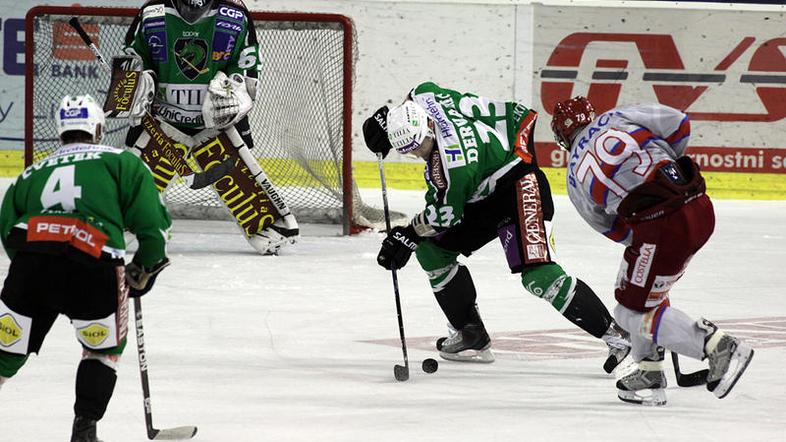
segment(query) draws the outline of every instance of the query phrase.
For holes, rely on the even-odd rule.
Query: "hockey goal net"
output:
[[[333,14],[279,13],[251,13],[254,22],[262,56],[260,77],[262,90],[249,116],[255,145],[253,153],[270,179],[277,187],[300,222],[341,223],[345,235],[366,227],[384,228],[383,211],[364,204],[352,179],[351,154],[351,109],[355,40],[351,19]],[[63,96],[88,93],[103,103],[110,78],[67,22],[75,15],[106,58],[120,54],[126,33],[138,9],[125,8],[69,7],[38,6],[29,11],[26,20],[26,165],[41,160],[57,149],[59,144],[53,116]],[[228,213],[211,188],[193,190],[186,187],[181,180],[173,180],[165,192],[165,200],[174,216],[205,219],[228,218]],[[123,146],[128,124],[126,120],[111,119],[107,121],[103,143],[119,147]]]

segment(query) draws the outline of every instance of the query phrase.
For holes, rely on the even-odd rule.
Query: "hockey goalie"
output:
[[[299,231],[295,218],[252,154],[254,145],[247,114],[252,108],[259,90],[259,50],[253,21],[241,0],[149,0],[141,8],[130,27],[125,39],[124,56],[113,59],[112,82],[104,109],[110,117],[130,119],[132,123],[126,138],[126,147],[138,153],[150,169],[160,190],[164,190],[171,180],[189,170],[204,171],[221,164],[233,164],[211,187],[240,227],[251,246],[261,254],[276,254],[282,246],[297,242]]]

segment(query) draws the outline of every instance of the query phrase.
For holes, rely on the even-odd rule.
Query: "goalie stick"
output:
[[[219,164],[205,171],[201,172],[192,171],[192,174],[180,177],[185,181],[186,185],[192,189],[200,189],[213,184],[230,171],[234,166],[234,158],[230,157]],[[90,37],[83,28],[77,17],[72,17],[68,23],[79,35],[84,43],[91,51],[101,66],[107,71],[111,73],[111,68],[106,60]]]
[[[147,435],[150,440],[170,440],[191,439],[197,432],[197,426],[184,426],[171,428],[157,429],[153,427],[149,382],[147,369],[148,367],[144,342],[144,332],[142,322],[142,314],[141,301],[139,297],[134,298],[135,321],[136,337],[138,356],[140,374],[144,400],[144,407]]]
[[[394,375],[397,381],[406,381],[409,377],[409,368],[406,341],[404,331],[403,321],[397,275],[395,268],[391,270],[398,321],[399,332],[401,341],[404,365],[394,365]],[[384,170],[383,157],[381,153],[377,153],[381,183],[382,194],[383,200],[384,216],[386,224],[387,233],[390,234],[391,226],[385,176]]]
[[[691,387],[706,384],[709,371],[708,369],[704,369],[691,373],[681,373],[679,365],[678,354],[671,351],[672,360],[677,384],[681,387]]]

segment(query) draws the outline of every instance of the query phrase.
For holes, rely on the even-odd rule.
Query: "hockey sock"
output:
[[[652,341],[656,344],[676,353],[697,359],[702,359],[704,355],[704,340],[706,332],[698,326],[696,322],[683,312],[668,305],[668,303],[664,303],[659,306],[644,313],[635,311],[621,305],[615,307],[615,317],[620,325],[631,333],[631,338],[637,337]]]
[[[0,376],[7,378],[13,377],[25,363],[28,357],[27,355],[21,355],[5,352],[0,349]]]
[[[522,283],[529,292],[548,302],[564,316],[573,323],[593,336],[600,338],[608,329],[613,319],[605,306],[598,298],[596,294],[582,281],[566,274],[556,262],[535,267],[522,273]]]
[[[460,264],[455,264],[448,275],[441,290],[434,292],[437,301],[451,325],[457,330],[459,330],[476,318],[475,308],[476,292],[471,276],[467,268]]]
[[[592,289],[581,280],[577,278],[571,278],[576,281],[574,293],[570,302],[565,309],[563,314],[566,318],[579,327],[596,338],[600,338],[605,334],[612,322],[612,317],[608,310]]]
[[[104,414],[114,389],[117,377],[115,371],[100,361],[95,359],[83,359],[80,363],[77,373],[76,380],[76,400],[74,406],[75,415],[84,417],[95,420],[100,420]]]

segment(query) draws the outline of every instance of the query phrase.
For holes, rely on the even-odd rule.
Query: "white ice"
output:
[[[604,346],[580,333],[548,305],[524,291],[517,276],[509,274],[499,243],[493,242],[465,261],[473,274],[483,316],[500,350],[520,337],[540,332],[553,346],[540,348],[537,340],[528,344],[534,351],[500,351],[494,365],[465,365],[440,361],[439,372],[429,375],[419,370],[422,359],[437,356],[432,341],[446,332],[445,321],[414,258],[399,274],[405,329],[410,342],[411,379],[397,383],[392,367],[402,361],[391,276],[374,262],[382,234],[366,233],[351,237],[337,236],[329,229],[306,226],[302,243],[274,258],[255,255],[230,222],[176,221],[169,250],[173,263],[160,277],[154,290],[142,298],[155,427],[198,425],[197,441],[657,441],[786,441],[786,295],[786,202],[715,201],[718,223],[712,240],[696,257],[672,293],[672,302],[693,316],[736,321],[735,331],[758,336],[755,356],[746,374],[727,398],[720,401],[702,387],[678,388],[669,367],[668,405],[655,409],[626,404],[617,399],[613,377],[602,372]],[[25,367],[1,389],[0,441],[63,441],[70,435],[75,371],[81,354],[71,326],[62,316],[51,330],[39,356],[32,356]],[[556,238],[560,262],[567,271],[584,279],[611,308],[614,304],[612,288],[623,249],[596,234],[580,220],[565,197],[556,196]],[[99,437],[109,442],[146,440],[135,343],[131,337],[118,371],[119,379],[105,418],[99,423]],[[413,213],[419,209],[422,200],[418,192],[391,191],[391,208]],[[365,201],[381,206],[379,190],[363,190]],[[683,358],[684,372],[701,368],[701,363]],[[9,261],[0,257],[0,275],[6,275]]]

